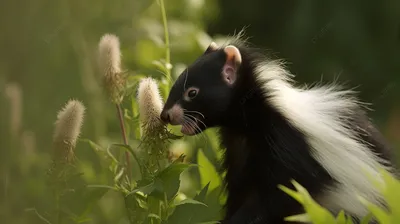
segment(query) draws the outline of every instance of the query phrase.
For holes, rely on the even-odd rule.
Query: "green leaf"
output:
[[[178,191],[180,186],[180,177],[181,173],[190,167],[194,166],[194,164],[173,163],[167,167],[156,175],[156,180],[159,180],[161,185],[162,185],[162,192],[157,192],[159,196],[159,197],[163,198],[163,192],[167,193],[167,198],[168,200],[174,197]]]
[[[147,216],[150,218],[154,219],[161,220],[161,219],[162,218],[157,215],[153,213],[151,213]]]
[[[146,195],[148,195],[152,193],[156,188],[156,183],[154,182],[152,182],[146,185],[135,189],[128,194],[128,195],[138,193],[136,192],[141,192]]]
[[[365,218],[364,216],[360,223],[361,224],[369,224],[373,217],[373,215],[370,211],[367,216],[366,214]]]
[[[209,189],[210,191],[221,185],[221,179],[218,173],[213,165],[207,158],[204,154],[202,150],[198,150],[198,154],[197,154],[199,169],[201,183],[201,187],[203,188],[207,185],[209,185]]]
[[[132,112],[133,116],[132,123],[133,128],[134,136],[136,139],[141,139],[142,135],[141,137],[140,120],[136,118],[140,117],[139,116],[139,109],[138,104],[136,98],[135,99],[136,94],[134,94],[133,96],[132,94],[131,102]]]
[[[166,193],[168,200],[174,197],[178,191],[180,186],[180,174],[184,171],[190,167],[194,166],[194,164],[173,163],[167,167],[163,170],[158,173],[153,180],[143,181],[139,182],[139,187],[128,194],[133,194],[140,191],[147,195],[151,195],[160,199],[164,201],[164,193]]]
[[[167,132],[167,135],[169,139],[174,140],[182,139],[183,137],[184,136],[179,136],[174,134],[170,132]]]
[[[193,199],[188,199],[190,198],[186,199],[185,199],[175,204],[175,206],[181,205],[184,204],[189,204],[187,203],[192,204],[197,204],[202,205],[206,207],[207,207],[207,205],[203,203]]]
[[[399,192],[400,186],[400,181],[398,180],[392,175],[388,172],[382,169],[380,173],[383,177],[385,187],[382,191],[383,194],[390,209],[392,214],[393,214],[393,217],[397,217],[400,218],[400,207],[399,203],[400,199],[400,190]]]
[[[164,63],[158,60],[154,60],[153,62],[152,60],[152,64],[161,71],[165,73],[167,70],[167,69]]]
[[[91,211],[93,207],[110,189],[109,187],[95,187],[82,183],[74,184],[69,181],[69,188],[64,190],[62,194],[60,195],[59,199],[59,203],[64,214],[75,220],[75,222],[83,222],[89,218],[88,215]],[[73,215],[73,217],[70,216]]]
[[[304,200],[301,194],[293,190],[288,188],[288,187],[281,185],[278,186],[278,187],[287,194],[293,198],[297,201],[302,204],[303,202],[304,204]]]
[[[111,186],[105,185],[87,185],[87,188],[100,188],[112,190],[117,190],[116,188]]]
[[[151,213],[155,214],[159,214],[161,215],[161,200],[159,198],[151,196],[148,196],[147,198],[148,212]],[[161,217],[159,218],[161,221]]]
[[[87,218],[86,216],[91,210],[95,203],[96,203],[111,189],[115,190],[115,188],[104,185],[89,185],[88,184],[87,189],[82,197],[81,199],[80,197],[80,202],[83,202],[85,210],[76,220],[78,223],[87,222]],[[97,187],[92,187],[95,186]]]
[[[175,164],[178,163],[182,163],[183,162],[185,157],[186,157],[186,155],[182,153],[183,154],[179,155],[179,157],[172,161],[174,162],[171,163]]]
[[[99,200],[111,189],[115,190],[115,188],[106,186],[104,185],[106,187],[97,187],[93,188],[93,184],[91,187],[87,187],[87,190],[82,199],[84,201],[91,204],[98,201]]]
[[[203,202],[195,199],[204,198],[204,194],[208,191],[208,187],[204,187],[197,197],[194,199],[186,199],[176,204],[176,207],[172,214],[168,219],[168,223],[196,223],[204,221],[213,221],[211,220],[206,220],[207,217],[203,215],[205,210],[208,206]],[[170,189],[169,195],[175,195],[179,188],[179,177],[182,172],[193,165],[178,163],[174,163],[176,164],[172,164],[160,173],[158,177],[163,180],[164,188],[167,193]],[[170,188],[165,188],[166,183],[172,183]]]
[[[169,223],[188,223],[211,222],[217,220],[221,220],[222,217],[221,210],[223,208],[221,204],[219,204],[219,199],[221,191],[221,186],[209,192],[207,187],[203,188],[193,199],[202,203],[206,205],[206,206],[196,203],[188,203],[181,205],[177,205],[173,213],[169,219]]]
[[[168,223],[182,223],[189,224],[207,221],[209,220],[204,220],[204,217],[201,217],[201,215],[199,215],[202,210],[202,208],[206,208],[204,205],[200,204],[188,203],[184,203],[186,204],[181,204],[177,206],[172,214],[168,219]]]
[[[206,197],[209,187],[209,183],[207,183],[207,185],[193,198],[196,200],[203,202],[205,201]]]
[[[360,197],[358,197],[361,203],[363,203],[374,216],[379,222],[380,223],[390,223],[390,219],[389,214],[388,214],[381,208],[374,204],[373,204],[365,199],[359,196]]]
[[[104,148],[94,142],[89,139],[80,139],[80,141],[88,143],[91,148],[96,151],[104,151]]]
[[[353,224],[353,222],[352,218],[347,218],[346,224]]]
[[[136,155],[132,148],[128,145],[122,144],[111,144],[110,147],[116,147],[121,148],[127,151],[133,156],[134,156],[135,159],[136,157]]]
[[[147,216],[147,210],[140,205],[145,203],[143,202],[141,202],[139,198],[134,194],[130,194],[124,197],[125,202],[125,206],[128,214],[128,218],[131,224],[141,224],[146,220]]]
[[[184,171],[188,169],[190,167],[197,166],[194,164],[187,164],[181,163],[175,162],[177,163],[173,163],[168,166],[163,170],[162,170],[155,176],[161,179],[164,179],[168,177],[172,177],[179,178],[180,174]]]
[[[142,160],[139,160],[136,154],[132,148],[131,146],[123,144],[112,144],[108,147],[110,148],[111,147],[115,147],[126,150],[127,151],[131,154],[134,159],[134,163],[135,161],[136,163],[139,167],[140,176],[142,177],[143,173],[142,171],[143,169],[143,165],[141,161]]]
[[[334,224],[336,223],[336,220],[334,216],[326,209],[321,206],[316,202],[314,201],[306,189],[300,185],[300,184],[293,180],[292,183],[297,191],[297,192],[290,189],[284,186],[280,185],[279,188],[291,196],[300,203],[302,204],[311,222],[315,223]]]
[[[224,195],[225,191],[224,193],[225,186],[221,185],[220,186],[208,192],[207,191],[207,196],[205,200],[203,201],[208,207],[203,209],[202,207],[202,211],[199,211],[199,214],[207,220],[211,221],[212,220],[221,220],[223,215],[222,211],[223,211],[224,207],[222,206],[226,203],[221,203],[221,197],[226,196]]]
[[[123,168],[122,168],[118,171],[120,172],[117,172],[114,178],[114,182],[118,182],[124,173],[125,169]]]
[[[99,156],[107,162],[109,167],[109,170],[114,173],[117,166],[119,162],[118,161],[111,153],[109,150],[104,148],[99,145],[88,139],[79,139],[84,142],[89,143],[89,145],[96,153]]]
[[[336,218],[337,224],[346,224],[346,218],[345,214],[343,210],[341,210]]]
[[[304,213],[306,214],[301,214],[290,216],[285,218],[285,221],[296,222],[301,222],[306,223],[310,222],[310,218],[309,218],[308,214]]]

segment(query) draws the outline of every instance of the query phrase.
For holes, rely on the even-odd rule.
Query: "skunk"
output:
[[[337,84],[325,85],[317,85],[305,88],[296,87],[291,75],[280,60],[270,60],[259,50],[251,46],[239,36],[225,45],[220,47],[213,42],[199,58],[182,72],[173,85],[160,117],[161,120],[172,125],[182,125],[181,132],[185,135],[196,135],[209,128],[218,127],[222,145],[225,150],[223,167],[226,171],[225,182],[228,195],[223,223],[236,224],[260,223],[277,224],[285,223],[284,217],[304,213],[303,207],[294,199],[278,188],[279,184],[293,189],[291,182],[292,178],[307,189],[314,200],[336,215],[341,209],[356,221],[368,214],[367,209],[358,201],[357,194],[372,202],[385,206],[382,197],[364,172],[369,172],[378,179],[381,178],[379,171],[385,169],[393,173],[394,165],[390,148],[380,133],[372,124],[367,116],[364,104],[357,100],[353,91],[340,89]]]

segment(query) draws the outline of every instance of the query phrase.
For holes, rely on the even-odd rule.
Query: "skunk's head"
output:
[[[170,93],[163,110],[160,116],[162,121],[174,125],[182,125],[181,132],[186,135],[194,135],[202,132],[207,128],[220,125],[221,120],[225,117],[233,97],[233,88],[237,79],[237,72],[242,60],[240,52],[235,46],[229,45],[223,48],[219,48],[215,43],[211,43],[202,56],[201,56],[185,70],[180,75],[172,87]]]

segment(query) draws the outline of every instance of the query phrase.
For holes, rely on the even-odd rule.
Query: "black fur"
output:
[[[309,148],[302,133],[293,127],[273,108],[267,105],[261,88],[255,81],[253,67],[249,62],[259,59],[259,55],[245,49],[240,49],[243,57],[243,63],[239,72],[239,79],[235,88],[235,95],[226,114],[226,120],[221,126],[220,132],[223,146],[227,148],[226,152],[224,166],[227,171],[226,179],[228,194],[226,219],[230,218],[244,204],[248,204],[249,210],[261,210],[264,219],[269,223],[282,223],[284,217],[302,212],[302,207],[293,199],[276,187],[280,184],[291,187],[290,179],[294,178],[310,191],[311,195],[316,195],[327,185],[332,185],[333,181],[326,171],[309,155]]]
[[[226,213],[223,223],[235,224],[260,223],[269,223],[276,224],[285,223],[282,218],[304,212],[302,207],[293,199],[277,187],[279,184],[292,187],[290,180],[294,179],[305,187],[312,196],[318,196],[326,186],[333,186],[336,182],[319,163],[312,158],[309,146],[306,142],[303,134],[289,123],[276,109],[266,103],[265,98],[265,92],[255,80],[255,66],[257,62],[266,58],[255,50],[236,43],[242,55],[242,63],[238,72],[238,78],[233,87],[229,87],[222,79],[221,71],[227,57],[222,49],[216,51],[208,50],[182,73],[172,88],[168,99],[164,108],[170,108],[173,104],[178,103],[187,110],[201,112],[206,117],[202,120],[208,127],[198,123],[202,130],[212,127],[220,127],[221,145],[226,148],[224,166],[227,172],[225,181],[228,192],[228,197],[226,205]],[[363,136],[364,140],[374,145],[374,150],[382,154],[382,158],[389,159],[390,155],[384,142],[360,110],[349,122],[357,127],[366,131]],[[185,88],[194,86],[200,89],[198,96],[191,102],[183,102],[182,97]]]

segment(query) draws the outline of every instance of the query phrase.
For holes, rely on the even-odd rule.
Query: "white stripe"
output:
[[[324,204],[333,208],[337,207],[342,208],[355,215],[362,216],[366,215],[366,210],[356,198],[357,193],[361,195],[372,202],[379,202],[380,196],[373,185],[364,173],[367,171],[381,180],[378,169],[382,166],[377,162],[381,160],[370,149],[367,144],[363,144],[361,140],[357,138],[355,134],[343,121],[343,111],[350,114],[359,106],[359,102],[352,96],[352,91],[339,91],[334,85],[314,87],[307,89],[295,88],[292,84],[290,78],[290,74],[278,63],[271,61],[258,67],[257,81],[263,84],[268,103],[273,106],[295,127],[305,135],[308,143],[312,149],[312,155],[329,173],[329,174],[341,184],[335,189],[327,190]]]

